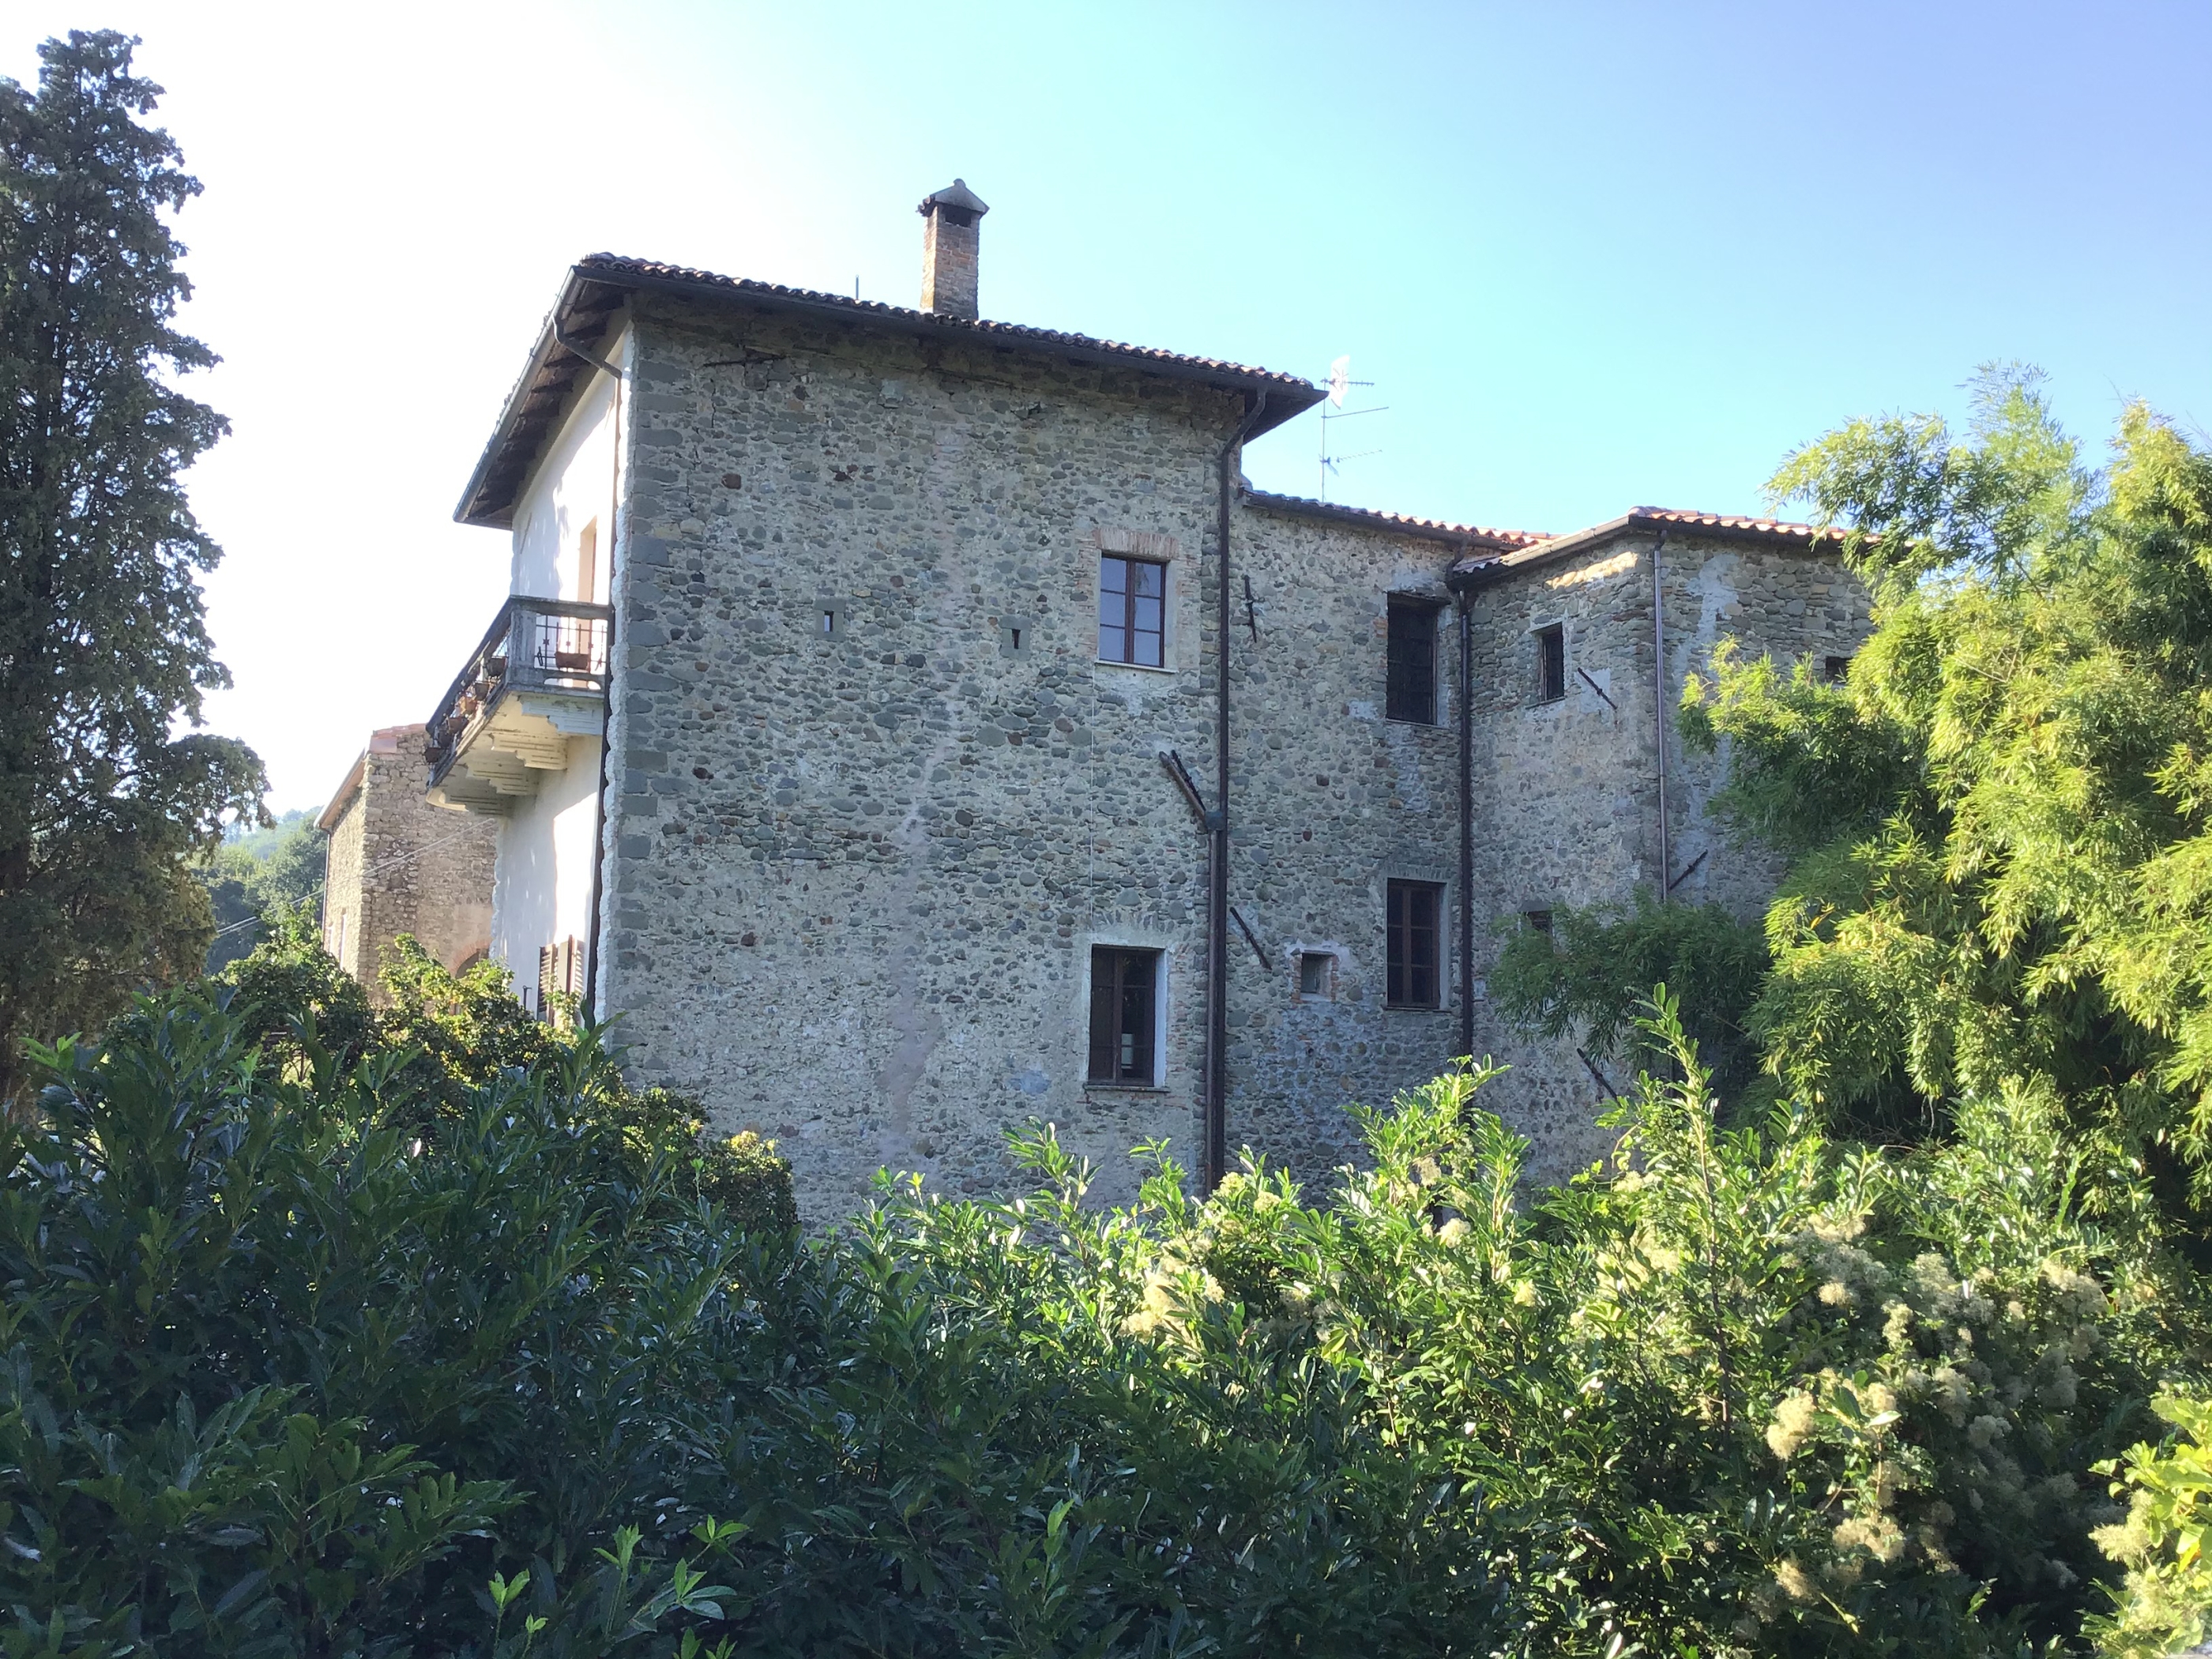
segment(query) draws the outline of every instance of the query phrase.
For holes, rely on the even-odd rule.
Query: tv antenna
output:
[[[1328,380],[1328,396],[1322,411],[1322,440],[1319,458],[1321,501],[1328,501],[1329,479],[1343,462],[1364,458],[1381,453],[1380,447],[1347,454],[1332,453],[1328,429],[1330,422],[1387,411],[1388,404],[1345,411],[1342,408],[1347,391],[1354,387],[1372,387],[1373,382],[1350,379],[1350,357],[1346,354],[1333,361]]]

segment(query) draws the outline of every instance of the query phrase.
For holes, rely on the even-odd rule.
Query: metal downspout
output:
[[[1200,1187],[1211,1193],[1226,1175],[1227,1012],[1229,818],[1231,793],[1231,551],[1232,466],[1239,449],[1267,407],[1267,393],[1261,390],[1218,456],[1216,623],[1217,630],[1216,799],[1208,830],[1207,1022]]]
[[[1459,906],[1457,948],[1460,982],[1459,1054],[1471,1060],[1474,1045],[1474,1000],[1473,893],[1474,842],[1472,823],[1472,730],[1471,592],[1463,588],[1456,595],[1458,631]]]
[[[1656,749],[1658,878],[1662,903],[1669,897],[1672,879],[1667,740],[1667,676],[1663,623],[1663,587],[1662,556],[1667,537],[1667,531],[1662,527],[1653,547],[1651,561],[1654,609],[1653,627],[1655,656],[1655,735]]]

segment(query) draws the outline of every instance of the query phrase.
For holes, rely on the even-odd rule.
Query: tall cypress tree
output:
[[[189,975],[203,957],[212,926],[208,899],[184,861],[215,842],[227,813],[258,813],[264,778],[259,760],[240,743],[197,732],[204,692],[229,683],[211,650],[198,578],[220,555],[191,515],[179,475],[228,428],[219,414],[175,389],[183,374],[212,365],[215,355],[173,325],[190,289],[165,220],[200,189],[166,132],[143,124],[161,89],[131,73],[135,40],[110,31],[46,41],[37,92],[0,78],[0,1103],[20,1095],[23,1042],[98,1024],[142,986]]]

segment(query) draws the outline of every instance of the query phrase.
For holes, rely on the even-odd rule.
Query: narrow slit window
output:
[[[1543,702],[1564,699],[1566,690],[1564,624],[1555,623],[1534,630],[1537,657],[1537,700]]]
[[[824,610],[821,614],[821,632],[825,636],[833,635],[836,631],[836,612],[833,610]]]
[[[1437,721],[1436,665],[1437,636],[1437,608],[1427,602],[1393,600],[1389,604],[1387,623],[1386,714],[1391,720],[1432,725]]]
[[[1164,664],[1165,566],[1157,562],[1102,555],[1099,576],[1098,658],[1103,661],[1158,667]]]
[[[1387,884],[1386,1003],[1394,1007],[1432,1009],[1440,1006],[1441,916],[1442,886],[1435,883],[1392,880]]]
[[[1096,945],[1091,951],[1091,1024],[1088,1077],[1093,1082],[1149,1087],[1156,1081],[1157,1018],[1159,952]]]

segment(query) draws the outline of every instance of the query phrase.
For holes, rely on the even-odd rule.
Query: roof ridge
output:
[[[753,278],[732,276],[697,268],[601,252],[585,256],[575,264],[579,271],[615,270],[762,294],[843,309],[862,315],[877,315],[924,321],[940,326],[1029,341],[1064,344],[1151,361],[1199,367],[1312,392],[1319,390],[1305,377],[1231,361],[1143,346],[1078,332],[983,319],[969,319]]]
[[[1465,524],[1376,508],[1357,507],[1280,492],[1259,489],[1247,485],[1245,497],[1267,504],[1336,516],[1372,520],[1378,524],[1516,545],[1532,545],[1554,538],[1550,533]]]
[[[1842,540],[1850,533],[1839,526],[1785,520],[1768,515],[1729,514],[1699,509],[1669,508],[1642,504],[1630,510],[1630,517],[1663,520],[1667,522],[1753,530],[1828,539]]]

